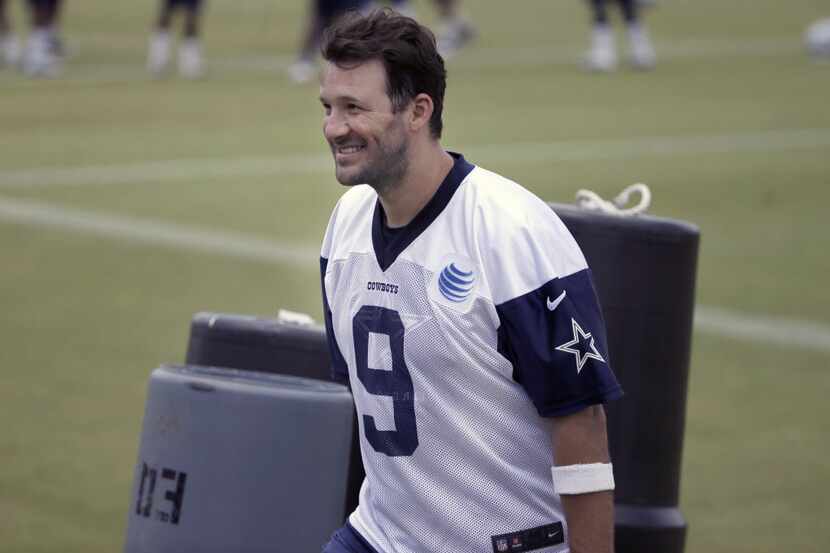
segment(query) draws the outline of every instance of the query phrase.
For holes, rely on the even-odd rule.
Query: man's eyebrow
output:
[[[334,101],[348,102],[353,103],[361,103],[361,100],[355,97],[348,95],[342,95],[334,98]],[[319,98],[322,103],[330,103],[330,101],[325,98],[321,95]]]

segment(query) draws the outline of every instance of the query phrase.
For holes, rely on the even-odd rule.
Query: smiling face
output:
[[[380,60],[371,60],[354,66],[342,67],[330,62],[324,68],[320,90],[320,99],[324,109],[323,131],[334,156],[336,177],[341,184],[348,186],[367,183],[380,193],[400,183],[408,167],[409,137],[405,120],[408,108],[395,112],[392,102],[387,93],[386,72]]]

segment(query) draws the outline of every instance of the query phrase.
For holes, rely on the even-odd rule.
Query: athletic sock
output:
[[[591,0],[591,5],[593,16],[593,20],[595,25],[605,25],[608,23],[607,0]]]
[[[618,0],[621,9],[625,20],[629,25],[638,21],[638,0]]]

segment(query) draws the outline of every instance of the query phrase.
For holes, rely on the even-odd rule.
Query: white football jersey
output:
[[[603,321],[586,260],[563,223],[545,203],[514,182],[468,163],[455,153],[455,165],[434,196],[410,224],[394,233],[385,228],[385,216],[373,188],[354,186],[339,200],[326,231],[321,258],[325,319],[335,375],[350,384],[358,414],[362,458],[366,474],[358,506],[348,522],[381,553],[567,552],[567,532],[560,500],[551,483],[552,443],[542,417],[565,415],[623,394],[610,368]]]

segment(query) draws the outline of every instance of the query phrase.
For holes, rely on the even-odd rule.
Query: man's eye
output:
[[[360,109],[358,105],[353,103],[351,103],[347,105],[347,107],[348,111],[353,112],[359,111],[359,109]]]

